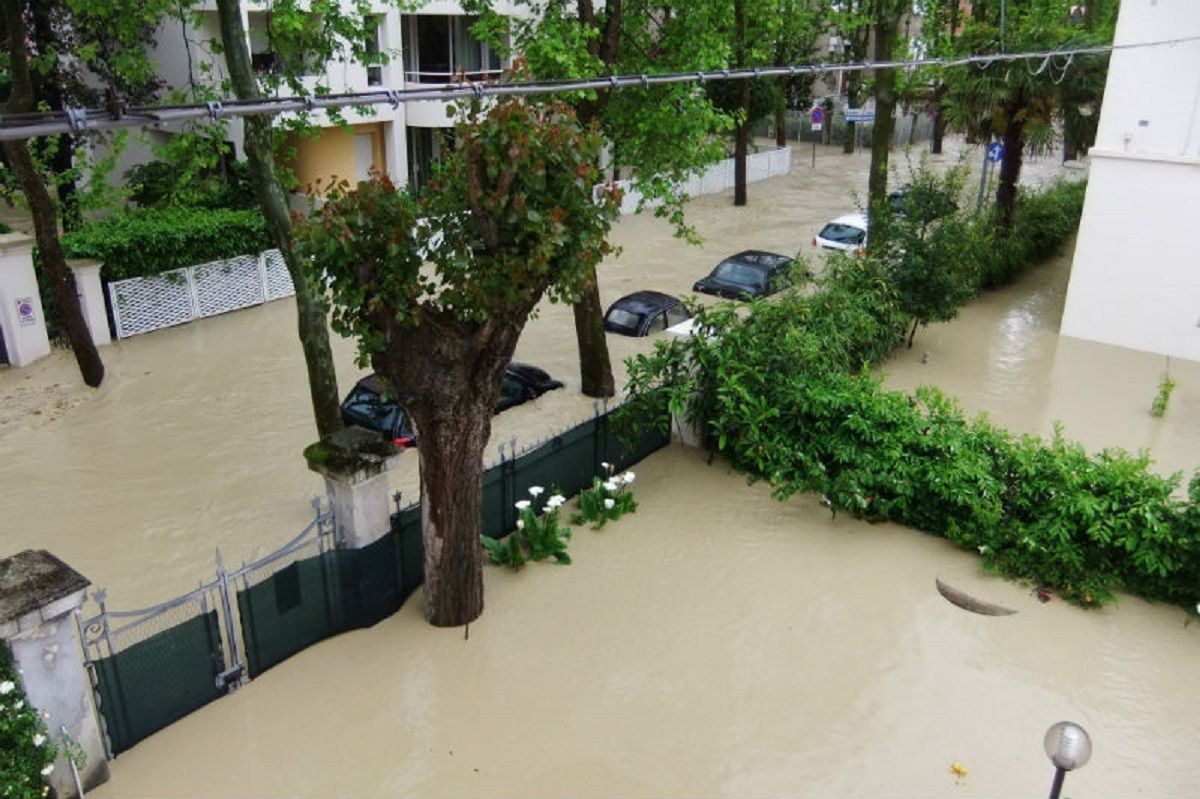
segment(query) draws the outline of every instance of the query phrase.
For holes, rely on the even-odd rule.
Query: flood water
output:
[[[692,451],[672,446],[638,466],[638,512],[601,533],[577,532],[571,566],[487,571],[487,610],[469,633],[425,626],[418,597],[382,624],[316,645],[120,756],[99,796],[523,796],[1034,795],[1047,790],[1053,771],[1040,746],[1045,728],[1064,717],[1083,723],[1094,739],[1093,761],[1066,781],[1073,796],[1194,796],[1200,783],[1200,670],[1195,668],[1200,628],[1181,611],[1124,598],[1117,607],[1085,612],[1056,601],[1041,605],[1023,587],[979,574],[977,557],[910,530],[832,518],[808,496],[784,503]],[[60,352],[26,370],[0,370],[0,552],[46,547],[109,591],[109,606],[120,610],[165,600],[212,577],[215,548],[233,565],[273,551],[309,521],[309,497],[324,490],[299,453],[314,435],[291,302],[280,302],[126,340],[102,351],[110,375],[97,393],[81,387],[72,359]],[[1160,357],[1058,337],[1070,254],[969,306],[954,323],[932,326],[882,368],[889,386],[906,389],[931,382],[1011,430],[1045,435],[1056,419],[1089,447],[1148,447],[1163,472],[1195,468],[1200,445],[1200,370],[1195,363],[1171,362],[1178,385],[1164,420],[1147,414],[1165,363]],[[603,300],[646,287],[683,295],[724,256],[745,248],[811,253],[810,239],[825,221],[852,208],[851,191],[865,192],[868,156],[821,149],[814,170],[802,148],[789,176],[750,186],[750,207],[733,209],[729,195],[696,199],[688,209],[706,244],[690,247],[650,216],[623,218],[613,233],[623,252],[600,268]],[[516,356],[546,368],[568,386],[495,418],[492,444],[528,445],[591,414],[594,403],[579,394],[570,310],[547,304],[525,330]],[[951,607],[933,589],[935,579],[1019,611],[1014,617],[982,617]],[[334,341],[343,392],[359,374],[350,341]],[[415,499],[415,456],[392,474],[392,487]],[[609,337],[614,361],[650,348],[650,341]],[[1027,177],[1044,180],[1055,165],[1035,162]]]

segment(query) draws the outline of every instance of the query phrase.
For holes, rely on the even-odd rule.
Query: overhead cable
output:
[[[407,89],[382,89],[348,93],[237,100],[212,101],[204,103],[148,106],[95,109],[68,108],[63,111],[0,115],[0,141],[63,133],[80,133],[135,127],[155,127],[206,118],[217,119],[388,104],[394,108],[402,104],[425,101],[443,102],[472,97],[524,96],[553,93],[699,82],[867,71],[883,69],[909,69],[933,66],[947,68],[1042,59],[1043,63],[1034,74],[1040,73],[1050,59],[1067,58],[1064,74],[1076,56],[1106,54],[1123,50],[1168,46],[1200,41],[1200,35],[1167,40],[1049,50],[901,60],[806,64],[654,74],[619,75],[574,79],[559,79],[506,83],[463,82]]]

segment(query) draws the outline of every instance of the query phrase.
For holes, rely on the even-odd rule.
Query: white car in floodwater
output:
[[[868,223],[867,218],[863,213],[855,212],[838,217],[826,224],[813,239],[813,247],[821,249],[860,252],[866,248],[868,233]]]

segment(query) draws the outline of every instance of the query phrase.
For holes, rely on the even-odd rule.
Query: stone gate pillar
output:
[[[27,550],[0,561],[0,636],[11,650],[15,666],[21,670],[27,699],[32,706],[49,714],[46,725],[52,740],[59,741],[64,731],[83,749],[86,760],[79,770],[80,781],[85,791],[108,780],[109,770],[89,677],[85,669],[74,614],[82,604],[89,581],[46,550]],[[61,754],[47,780],[58,797],[74,797],[78,795],[70,764]]]
[[[324,477],[338,527],[342,548],[360,549],[378,540],[391,530],[391,521],[387,472],[398,460],[402,451],[372,432],[358,427],[349,427],[307,448],[305,454],[309,467]]]
[[[77,294],[79,296],[81,311],[90,331],[95,346],[111,344],[111,338],[103,289],[100,277],[101,264],[94,260],[68,260],[68,265],[74,274]]]

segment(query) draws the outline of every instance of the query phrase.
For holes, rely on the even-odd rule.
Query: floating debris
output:
[[[938,578],[935,582],[939,593],[951,603],[966,610],[983,615],[996,616],[1014,615],[1017,611],[1003,606],[979,600],[965,593],[946,584]]]

